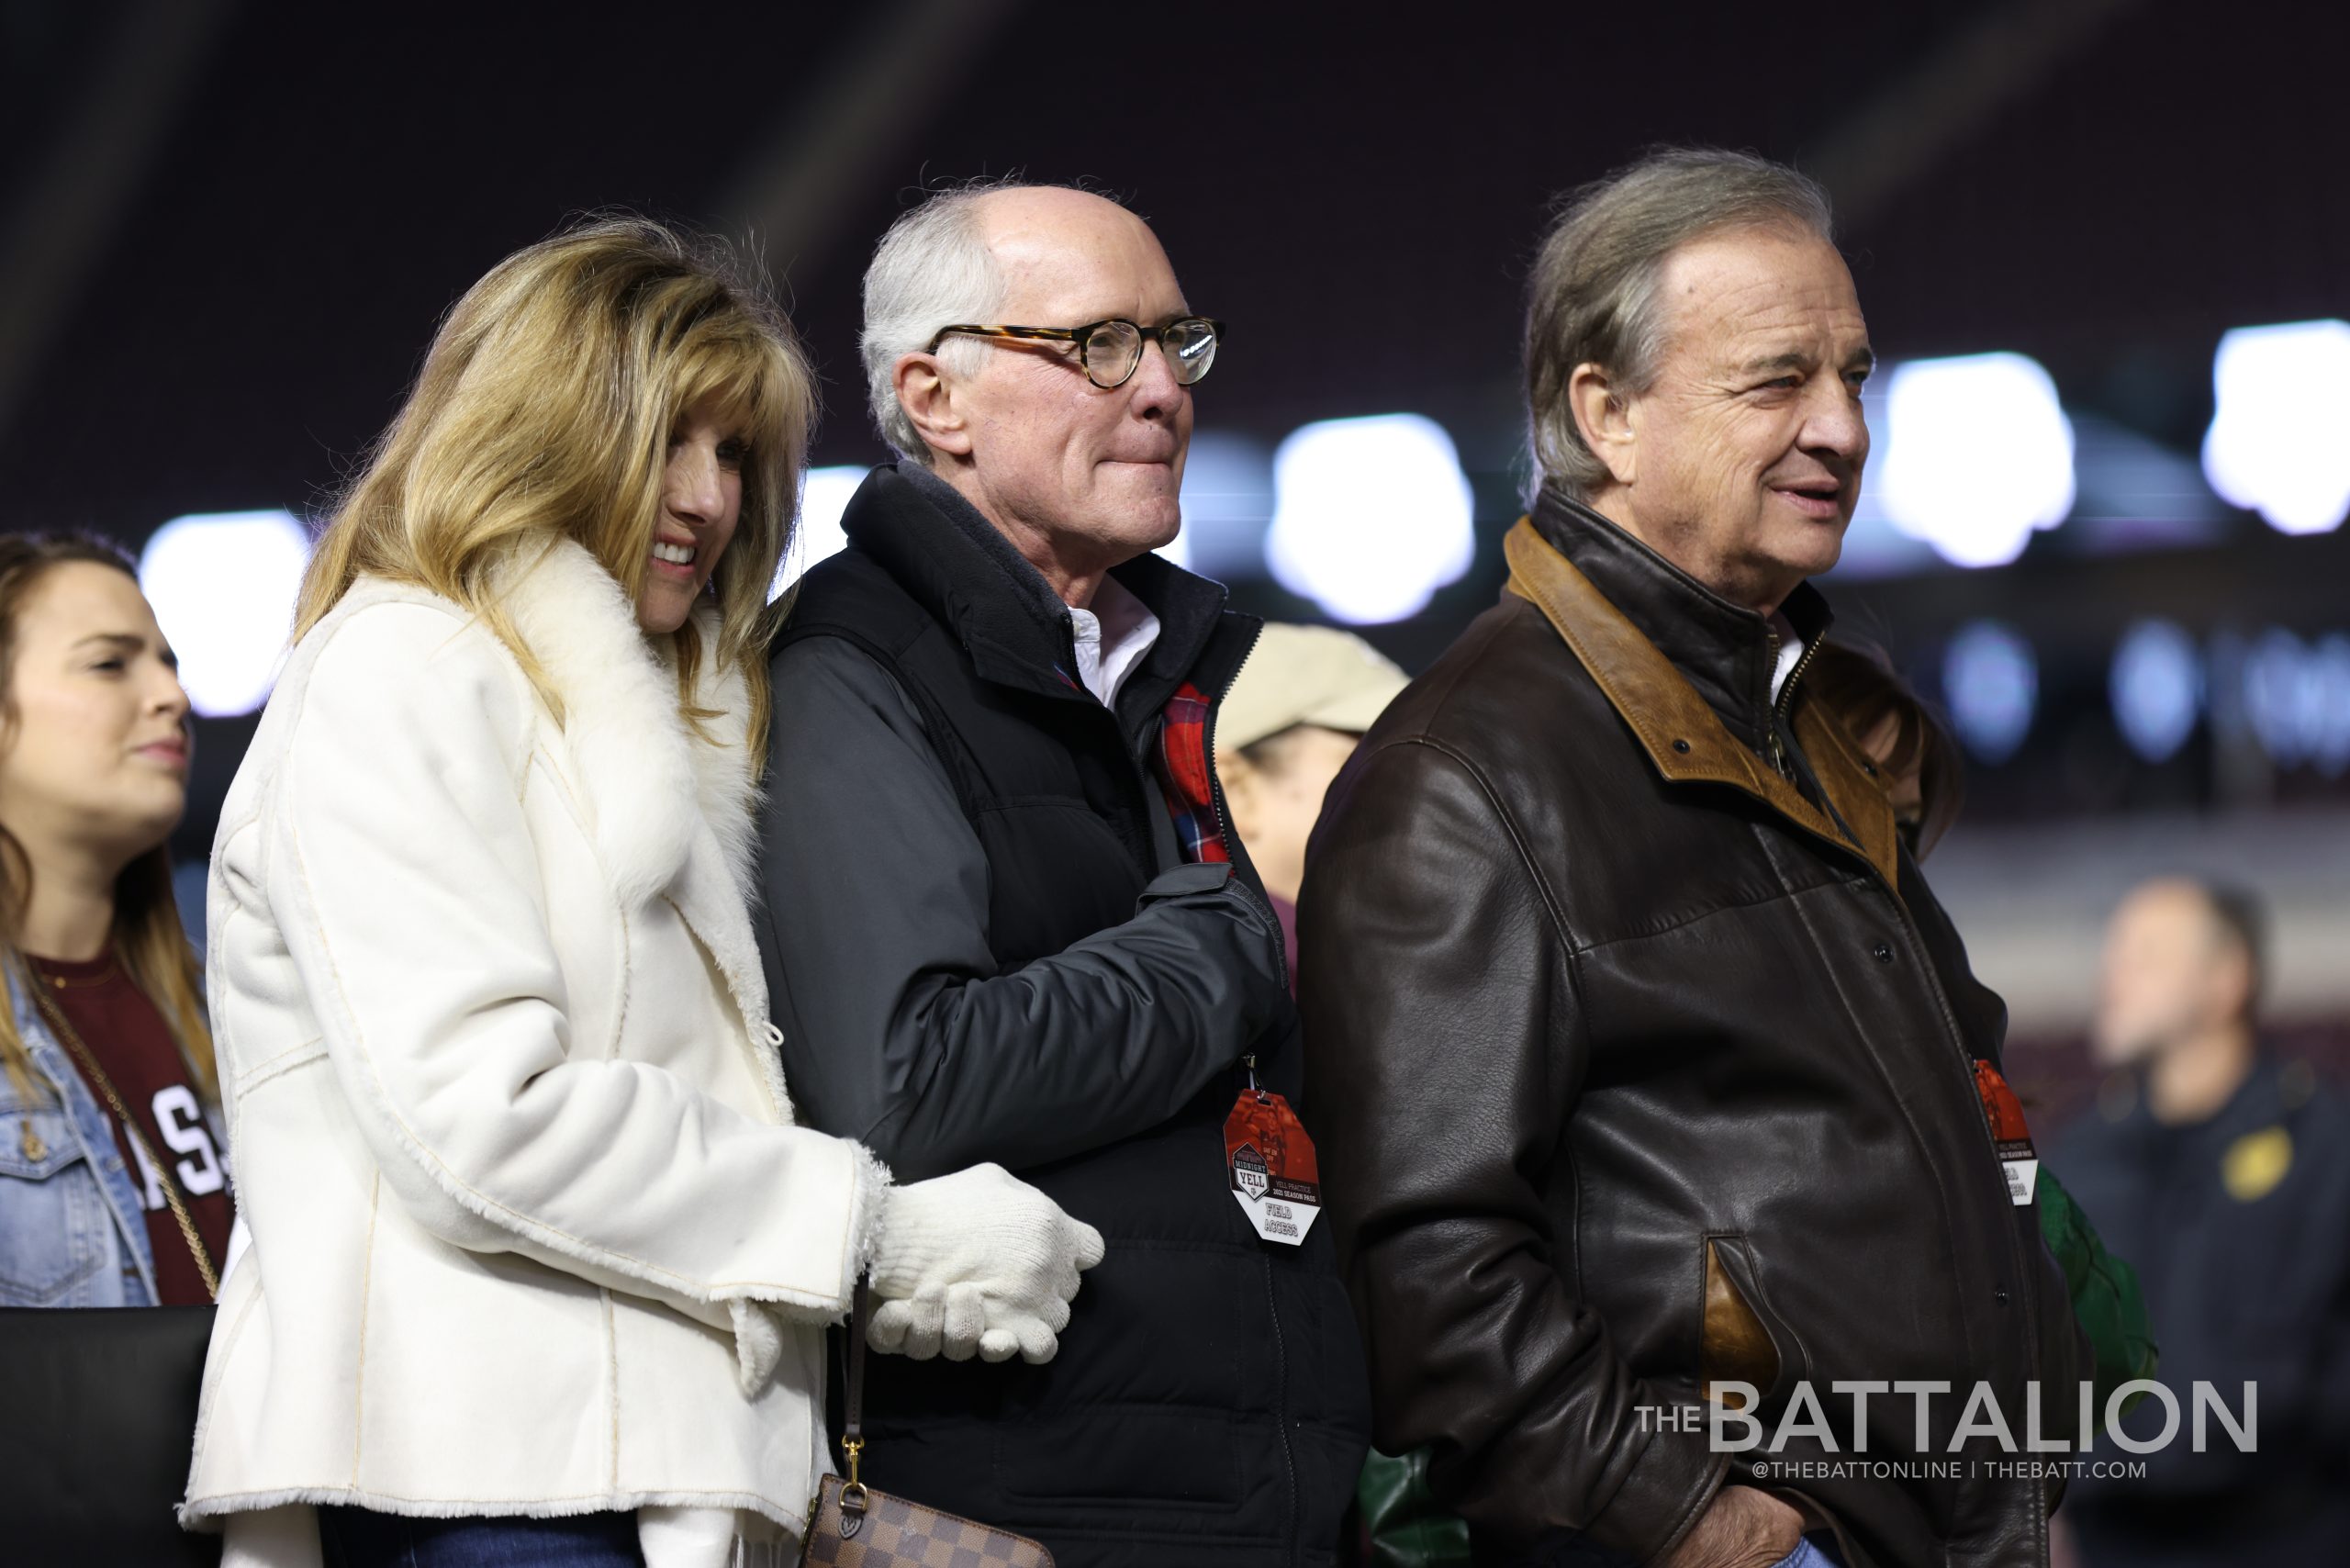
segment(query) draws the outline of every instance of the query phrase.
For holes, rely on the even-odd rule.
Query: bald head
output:
[[[1070,326],[1117,317],[1151,323],[1165,295],[1175,291],[1173,269],[1151,228],[1134,213],[1098,195],[1068,187],[1030,186],[989,191],[970,197],[970,218],[1001,283],[997,308],[1004,319],[1021,324]]]
[[[2121,901],[2108,926],[2094,1047],[2098,1059],[2108,1067],[2140,1063],[2216,1031],[2249,1029],[2258,991],[2261,961],[2257,906],[2246,896],[2186,878],[2165,878],[2141,885]]]
[[[1065,186],[1003,186],[944,193],[900,219],[882,240],[867,276],[863,353],[877,423],[901,455],[927,465],[995,525],[1070,604],[1082,607],[1109,567],[1172,541],[1180,522],[1180,482],[1192,421],[1192,388],[1177,381],[1162,344],[1146,342],[1132,374],[1115,387],[1094,384],[1074,341],[968,333],[939,337],[949,327],[1019,327],[1066,331],[1116,319],[1159,329],[1192,314],[1165,252],[1148,225],[1108,198]]]
[[[959,323],[1073,325],[1131,312],[1114,308],[1065,321],[1013,311],[1058,305],[1052,295],[1082,292],[1080,263],[1090,248],[1115,260],[1122,271],[1169,264],[1147,224],[1107,197],[1069,187],[997,183],[941,191],[900,217],[879,241],[865,278],[861,355],[875,426],[901,456],[929,465],[934,454],[901,408],[896,387],[896,368],[906,355],[926,351],[940,328]],[[976,340],[950,338],[938,346],[941,362],[968,374],[977,372],[989,359],[987,345]]]

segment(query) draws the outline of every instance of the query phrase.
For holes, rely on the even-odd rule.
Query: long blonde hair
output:
[[[508,647],[558,719],[563,704],[496,597],[501,568],[559,536],[582,544],[636,600],[656,527],[668,441],[685,411],[708,402],[744,441],[742,507],[733,537],[711,577],[720,622],[715,650],[704,650],[690,620],[674,637],[681,710],[690,722],[710,716],[692,702],[699,660],[708,655],[745,678],[747,745],[757,768],[769,711],[762,651],[776,617],[767,592],[791,533],[816,392],[791,327],[751,271],[722,245],[636,217],[591,219],[506,258],[464,295],[440,326],[408,402],[376,443],[319,542],[303,584],[294,632],[297,640],[325,617],[363,572],[421,586],[467,609]]]
[[[118,959],[134,983],[153,1002],[180,1045],[198,1091],[208,1101],[218,1101],[214,1049],[200,1003],[201,973],[179,917],[173,895],[168,846],[162,843],[130,861],[117,877],[110,939]],[[135,570],[119,550],[103,542],[69,535],[0,535],[0,740],[13,744],[17,717],[12,691],[17,631],[23,606],[39,581],[56,566],[74,562],[100,565],[135,577]],[[0,823],[0,978],[4,976],[8,1005],[0,1008],[0,1063],[24,1107],[41,1103],[40,1080],[15,1022],[16,987],[39,983],[23,959],[22,929],[31,893],[32,867],[23,845]]]

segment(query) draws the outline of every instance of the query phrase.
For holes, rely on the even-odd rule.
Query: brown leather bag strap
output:
[[[871,1316],[872,1306],[868,1283],[861,1278],[856,1285],[846,1348],[847,1369],[845,1393],[845,1442],[862,1448],[863,1381],[867,1349],[866,1338]]]

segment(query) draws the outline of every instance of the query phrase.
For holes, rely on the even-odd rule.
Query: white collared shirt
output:
[[[1152,611],[1113,578],[1105,575],[1096,590],[1090,609],[1070,607],[1080,682],[1106,707],[1114,707],[1118,690],[1155,644],[1162,626]]]
[[[1775,703],[1785,682],[1803,655],[1807,644],[1799,637],[1790,637],[1781,643],[1772,680],[1772,700]]]
[[[1779,637],[1775,666],[1771,681],[1771,700],[1775,704],[1786,680],[1801,658],[1807,644],[1785,616],[1774,612],[1770,618],[1773,628]]]

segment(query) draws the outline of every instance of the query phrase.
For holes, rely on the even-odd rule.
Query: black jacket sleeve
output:
[[[1690,1529],[1721,1483],[1724,1465],[1699,1432],[1667,1431],[1641,1410],[1671,1402],[1635,1375],[1613,1350],[1606,1324],[1577,1294],[1572,1236],[1560,1234],[1545,1199],[1587,1063],[1587,1036],[1565,934],[1502,812],[1472,768],[1437,745],[1404,740],[1358,758],[1333,790],[1313,844],[1300,914],[1302,1003],[1315,1128],[1336,1246],[1370,1356],[1378,1448],[1394,1453],[1432,1446],[1431,1480],[1484,1539],[1520,1552],[1572,1530],[1641,1563],[1659,1558]]]
[[[1177,868],[1149,884],[1131,919],[1045,958],[1000,973],[987,940],[990,869],[918,713],[893,677],[859,647],[818,636],[787,645],[773,662],[774,712],[765,805],[761,941],[789,1087],[812,1126],[867,1143],[904,1179],[920,1179],[989,1159],[1017,1170],[1104,1145],[1164,1122],[1243,1054],[1285,1003],[1280,933],[1268,909],[1215,864]]]

